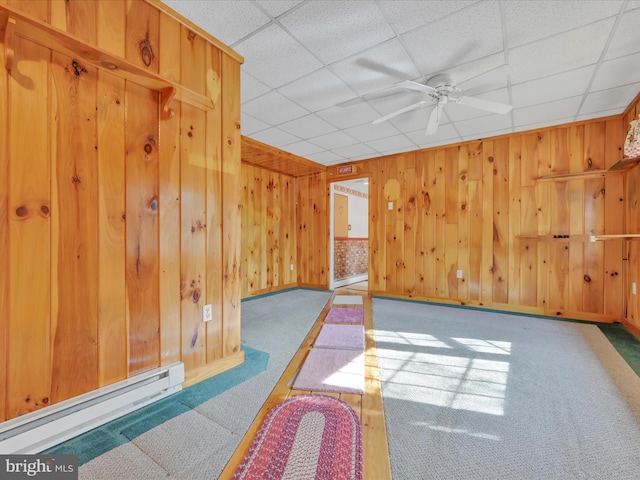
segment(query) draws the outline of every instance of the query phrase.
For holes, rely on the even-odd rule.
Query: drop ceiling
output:
[[[640,91],[640,0],[464,1],[340,0],[165,0],[166,4],[245,57],[241,72],[242,135],[251,139],[326,166],[346,162],[622,113]],[[514,106],[508,114],[495,114],[452,102],[447,103],[436,134],[425,136],[428,117],[436,101],[375,125],[374,120],[427,98],[423,93],[394,86],[405,79],[423,83],[438,73],[450,73],[461,91],[457,96],[471,96]]]

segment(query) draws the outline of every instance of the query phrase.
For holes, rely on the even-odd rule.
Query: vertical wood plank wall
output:
[[[625,285],[623,285],[624,297],[625,317],[629,327],[633,329],[636,335],[640,336],[640,309],[639,300],[640,290],[636,294],[632,294],[632,282],[636,282],[636,287],[640,289],[640,240],[625,240],[623,247],[623,254],[628,260],[624,262],[629,274],[625,275]],[[624,201],[626,223],[625,228],[627,233],[640,233],[640,165],[630,170],[626,177],[625,192],[626,196]],[[622,116],[623,137],[628,130],[630,121],[637,119],[640,114],[640,93]]]
[[[297,285],[296,256],[295,177],[274,172],[258,167],[242,163],[242,297],[264,293]]]
[[[36,2],[0,0],[0,4],[15,8],[76,37],[213,100],[216,108],[209,111],[172,101],[173,119],[160,120],[159,93],[103,70],[85,65],[76,76],[72,64],[74,58],[17,37],[13,70],[5,69],[4,48],[0,48],[0,298],[0,422],[177,360],[185,362],[187,384],[241,363],[240,336],[240,99],[239,70],[241,58],[193,30],[169,10],[152,1],[43,0]],[[202,323],[202,305],[213,304],[214,321]]]
[[[617,116],[357,162],[361,176],[369,176],[371,188],[369,289],[375,294],[487,307],[503,310],[589,320],[613,321],[626,317],[638,326],[637,296],[628,295],[630,289],[622,284],[623,270],[629,256],[629,282],[640,279],[637,241],[613,240],[591,243],[587,237],[592,234],[640,233],[638,210],[640,176],[637,167],[627,173],[539,183],[538,176],[606,169],[622,158],[622,148],[628,123]],[[325,175],[298,178],[298,282],[326,288],[328,219]],[[552,239],[553,235],[571,235],[570,239]],[[388,202],[393,202],[393,210],[387,210]],[[462,269],[462,279],[455,276]]]
[[[330,236],[329,223],[329,193],[326,173],[323,172],[308,176],[296,178],[296,206],[297,245],[296,249],[297,263],[297,283],[301,286],[320,288],[328,288],[329,275],[328,256]]]

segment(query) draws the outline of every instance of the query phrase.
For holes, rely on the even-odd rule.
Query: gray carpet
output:
[[[376,341],[393,476],[394,480],[412,479],[640,479],[640,380],[596,326],[592,325],[374,298],[373,305]]]
[[[176,417],[79,467],[79,478],[89,480],[110,479],[142,480],[163,478],[186,479],[214,479],[218,478],[286,367],[331,296],[331,292],[299,289],[242,302],[242,344],[269,353],[269,362],[267,370],[231,389],[207,401],[190,411]]]

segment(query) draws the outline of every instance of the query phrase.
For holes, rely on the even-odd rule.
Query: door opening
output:
[[[367,177],[358,179],[335,182],[330,185],[330,226],[331,230],[330,235],[330,268],[331,273],[330,288],[334,289],[343,286],[366,282],[368,278],[369,256],[368,237],[369,221],[369,182]]]

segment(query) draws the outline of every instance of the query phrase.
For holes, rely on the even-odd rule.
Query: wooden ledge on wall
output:
[[[241,153],[243,163],[257,166],[269,170],[295,177],[310,175],[326,171],[327,167],[307,159],[279,149],[250,138],[242,136]]]
[[[215,107],[212,99],[182,86],[169,81],[154,73],[143,69],[125,59],[112,54],[97,47],[88,45],[76,37],[54,27],[7,5],[0,4],[0,24],[4,30],[5,68],[10,70],[14,67],[13,44],[14,38],[18,36],[25,39],[68,56],[78,61],[115,75],[126,80],[162,93],[163,113],[163,119],[170,118],[171,114],[167,104],[172,98],[204,110],[211,110]]]

